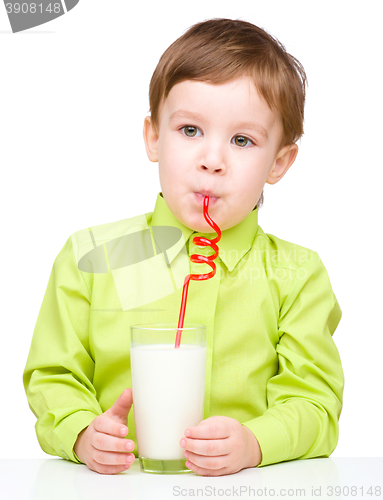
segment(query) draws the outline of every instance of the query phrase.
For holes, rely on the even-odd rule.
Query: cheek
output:
[[[265,184],[270,170],[272,166],[273,156],[267,151],[261,151],[259,155],[247,166],[244,176],[246,180],[244,184],[247,191],[252,191],[260,189],[262,190]]]
[[[239,189],[245,194],[243,195],[251,196],[256,191],[262,188],[264,184],[264,178],[263,180],[264,175],[258,170],[256,166],[245,172],[244,172],[240,180],[240,185],[236,186]]]
[[[160,137],[159,143],[159,147],[163,155],[164,154],[171,152],[172,155],[182,152],[183,148],[182,147],[182,141],[180,146],[180,140],[179,133],[171,130],[164,133],[162,137]]]
[[[255,168],[251,171],[244,174],[239,183],[233,184],[233,188],[237,193],[236,197],[237,203],[247,215],[254,207],[256,205],[265,183],[264,184],[263,174],[260,174]]]
[[[182,149],[176,146],[173,141],[167,140],[161,142],[159,146],[159,163],[163,169],[167,171],[174,170],[174,174],[177,174],[177,165],[182,165],[182,160],[184,156]]]

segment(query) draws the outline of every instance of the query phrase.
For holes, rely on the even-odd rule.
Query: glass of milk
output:
[[[191,472],[185,465],[184,449],[179,444],[187,428],[198,425],[203,419],[204,410],[206,360],[206,328],[203,324],[185,323],[182,329],[181,343],[179,348],[175,348],[175,341],[178,328],[176,323],[172,324],[154,324],[136,325],[131,327],[131,345],[130,349],[134,416],[140,465],[143,472],[163,474],[171,474]]]

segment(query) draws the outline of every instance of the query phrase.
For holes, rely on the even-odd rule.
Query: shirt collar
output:
[[[250,249],[258,230],[258,208],[255,208],[243,221],[229,229],[222,231],[221,239],[218,243],[219,250],[219,257],[229,270],[232,271],[238,263],[246,254]],[[152,226],[171,226],[179,228],[182,232],[185,245],[191,235],[195,232],[181,223],[172,213],[166,203],[161,193],[158,193],[156,204],[149,224]],[[183,247],[178,245],[176,252],[172,252],[169,256],[170,263]],[[213,233],[197,233],[211,239]]]

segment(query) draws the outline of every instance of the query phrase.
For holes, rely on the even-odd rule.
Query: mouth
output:
[[[209,206],[210,206],[216,203],[219,199],[219,197],[215,196],[210,192],[204,191],[200,191],[202,192],[196,192],[194,193],[197,203],[203,206],[203,204],[205,196],[208,196],[209,198]]]

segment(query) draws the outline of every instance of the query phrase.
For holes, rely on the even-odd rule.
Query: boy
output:
[[[23,380],[31,408],[37,416],[36,433],[45,452],[80,462],[100,473],[113,474],[128,469],[137,454],[130,384],[129,331],[130,324],[177,322],[183,281],[186,273],[205,273],[204,264],[188,264],[191,253],[211,254],[208,248],[196,248],[192,240],[196,233],[213,236],[201,210],[204,196],[210,196],[209,214],[222,230],[216,277],[190,285],[186,319],[207,325],[207,371],[204,421],[179,436],[190,469],[201,475],[225,475],[247,468],[299,458],[329,456],[336,446],[343,388],[343,371],[332,336],[342,315],[319,254],[264,233],[258,225],[258,209],[262,202],[264,184],[276,184],[293,164],[298,151],[296,141],[302,136],[305,93],[305,72],[299,63],[270,35],[250,23],[225,19],[213,19],[193,26],[164,52],[152,77],[149,91],[151,114],[144,122],[144,139],[149,160],[158,162],[161,188],[153,213],[79,231],[70,237],[56,260],[36,326]],[[162,237],[164,228],[175,231],[166,238]]]

